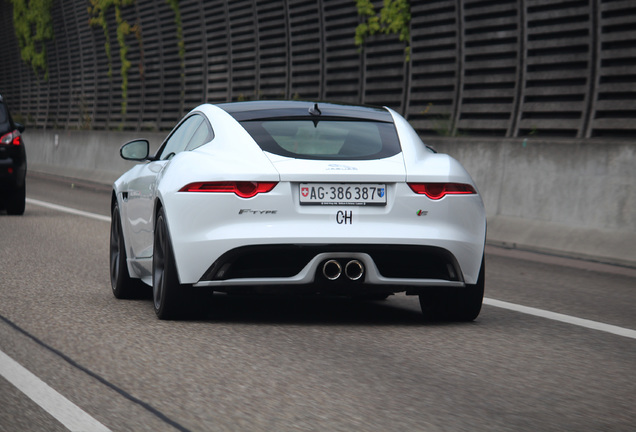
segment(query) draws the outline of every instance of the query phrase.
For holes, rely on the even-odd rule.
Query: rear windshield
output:
[[[364,160],[385,158],[395,155],[401,151],[395,126],[391,123],[371,121],[344,120],[272,119],[264,120],[243,121],[241,124],[264,151],[287,157],[306,159],[341,160]]]

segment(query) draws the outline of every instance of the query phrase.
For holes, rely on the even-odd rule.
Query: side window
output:
[[[162,150],[159,159],[163,160],[168,159],[180,152],[185,150],[187,145],[201,124],[201,123],[205,123],[202,116],[195,114],[184,121],[174,132],[169,138]]]
[[[194,133],[190,141],[187,145],[185,149],[187,151],[192,150],[201,146],[207,143],[213,139],[214,135],[212,130],[207,121],[202,121],[202,122]]]

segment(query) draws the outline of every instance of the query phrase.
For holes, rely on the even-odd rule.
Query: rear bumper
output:
[[[398,200],[390,198],[385,207],[290,206],[288,185],[280,184],[273,192],[247,200],[239,200],[231,194],[220,194],[211,199],[203,194],[175,194],[164,205],[181,283],[220,288],[224,286],[310,284],[316,282],[317,268],[324,259],[342,253],[363,261],[367,270],[364,285],[386,286],[393,285],[416,286],[459,286],[476,283],[481,265],[486,235],[485,211],[480,196],[450,196],[434,202],[405,190],[406,185],[391,186],[389,197],[402,197]],[[227,264],[233,266],[233,270],[219,276],[217,269]],[[273,262],[293,263],[287,266],[273,265]],[[272,271],[265,271],[268,262]],[[350,218],[345,220],[342,211]]]
[[[26,175],[26,163],[23,161],[19,161],[12,158],[4,158],[0,160],[0,190],[13,190],[20,187],[24,184]]]
[[[312,285],[319,291],[346,292],[361,290],[361,285],[372,285],[375,291],[394,292],[437,286],[460,287],[465,286],[457,261],[453,255],[443,249],[430,247],[387,245],[351,245],[343,244],[316,246],[281,245],[238,248],[225,254],[214,263],[195,286],[200,287],[211,287],[224,291],[253,286],[269,286]],[[332,260],[344,270],[336,278],[328,278],[324,273],[325,263]],[[348,277],[346,269],[347,263],[355,262],[360,265],[362,270],[359,278]]]

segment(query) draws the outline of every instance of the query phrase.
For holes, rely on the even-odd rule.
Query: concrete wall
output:
[[[475,180],[483,197],[488,217],[488,243],[591,259],[636,267],[636,147],[630,142],[616,142],[585,140],[545,140],[520,139],[494,140],[469,138],[433,138],[426,141],[441,152],[450,154],[463,164]],[[134,164],[120,159],[119,146],[129,140],[142,137],[150,139],[153,147],[157,149],[165,134],[71,131],[27,131],[25,135],[28,157],[29,170],[109,184]]]
[[[542,251],[632,266],[636,266],[636,148],[632,142],[616,142],[585,140],[491,140],[463,138],[459,139],[430,139],[426,141],[441,152],[448,153],[460,161],[474,178],[483,196],[489,221],[488,234],[489,243]]]
[[[126,161],[121,158],[119,152],[121,145],[128,141],[139,138],[148,138],[151,142],[151,152],[157,149],[167,134],[163,133],[117,132],[65,131],[37,131],[27,130],[24,135],[27,152],[28,170],[91,181],[96,183],[111,184],[124,172],[134,166],[134,162]]]

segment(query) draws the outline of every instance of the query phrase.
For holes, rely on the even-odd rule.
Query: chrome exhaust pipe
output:
[[[365,269],[363,263],[358,260],[350,260],[346,265],[344,270],[345,274],[350,280],[355,281],[361,279],[364,274]]]
[[[327,279],[332,281],[337,279],[341,276],[342,272],[342,267],[338,261],[333,259],[325,262],[322,269],[323,274]]]

